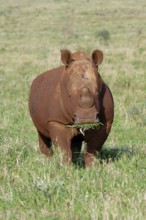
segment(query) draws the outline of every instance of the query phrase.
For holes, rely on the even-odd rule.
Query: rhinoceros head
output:
[[[101,77],[98,72],[98,65],[102,63],[103,55],[102,51],[94,50],[90,56],[81,51],[75,52],[77,53],[72,53],[68,50],[61,50],[61,60],[65,66],[65,70],[62,79],[62,84],[64,88],[65,92],[67,110],[68,108],[75,124],[88,123],[94,123],[99,121],[98,116],[100,108],[99,103],[99,93],[101,89],[102,83]]]

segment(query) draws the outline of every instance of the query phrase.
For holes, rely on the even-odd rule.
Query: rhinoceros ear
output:
[[[67,66],[69,65],[71,61],[71,57],[72,53],[68,50],[63,50],[59,51],[61,52],[61,59],[63,63]]]
[[[99,50],[94,50],[92,53],[92,59],[96,66],[100,65],[102,63],[103,59],[103,52]]]

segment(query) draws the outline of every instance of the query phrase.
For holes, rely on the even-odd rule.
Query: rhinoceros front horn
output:
[[[89,108],[93,106],[94,104],[94,98],[92,97],[90,92],[89,89],[84,87],[81,91],[80,96],[79,105],[83,108]]]

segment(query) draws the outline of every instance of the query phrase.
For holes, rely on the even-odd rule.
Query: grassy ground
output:
[[[89,219],[93,220],[100,219],[138,219],[142,220],[146,219],[146,59],[146,15],[145,11],[146,1],[126,0],[94,1],[86,0],[76,1],[46,0],[38,1],[18,0],[1,2],[0,13],[0,130],[0,166],[1,170],[0,177],[0,219],[30,219],[71,220]],[[100,69],[101,75],[112,90],[115,102],[115,118],[112,131],[97,161],[96,167],[91,170],[78,169],[72,166],[68,167],[58,162],[59,153],[48,161],[40,152],[38,148],[37,135],[28,113],[28,95],[31,82],[36,75],[48,69],[61,65],[59,49],[67,48],[73,51],[80,49],[89,53],[96,48],[103,50],[105,55],[104,62]]]

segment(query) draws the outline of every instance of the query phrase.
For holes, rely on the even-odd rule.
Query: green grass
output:
[[[85,131],[89,130],[90,129],[99,129],[99,127],[103,125],[102,123],[98,122],[96,123],[90,123],[78,124],[66,125],[69,127],[75,128],[79,130],[80,130],[80,132],[84,135],[85,135]]]
[[[137,4],[136,0],[85,1],[87,0],[76,1],[44,0],[40,1],[16,0],[12,1],[8,0],[1,3],[0,12],[0,86],[0,166],[1,170],[0,177],[0,219],[25,219],[76,220],[85,219],[90,220],[103,219],[146,220],[146,73],[146,66],[145,62],[146,52],[146,16],[145,12],[146,2],[142,0]],[[112,91],[115,103],[115,118],[111,133],[101,152],[98,156],[96,166],[92,169],[80,169],[75,166],[67,166],[62,163],[62,156],[60,152],[56,153],[53,157],[48,160],[39,151],[36,131],[33,125],[28,112],[28,95],[32,80],[40,73],[60,65],[60,49],[68,48],[72,51],[82,50],[90,54],[96,48],[104,51],[104,63],[99,67],[101,75]]]

